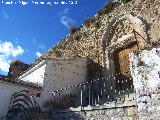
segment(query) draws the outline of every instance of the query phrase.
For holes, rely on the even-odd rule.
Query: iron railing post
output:
[[[90,99],[91,101],[90,96],[91,98],[90,93],[90,83],[89,86],[89,105],[91,105],[90,101],[91,103]]]
[[[82,111],[83,99],[83,90],[81,86],[81,111]]]

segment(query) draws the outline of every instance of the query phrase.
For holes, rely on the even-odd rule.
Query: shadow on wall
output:
[[[7,115],[7,120],[23,119],[24,120],[32,120],[36,119],[38,113],[41,111],[39,105],[34,97],[31,96],[29,91],[27,90],[24,90],[20,91],[12,95],[10,103],[9,108]]]
[[[65,111],[66,112],[59,111],[61,112],[56,111],[52,111],[51,113],[52,119],[59,120],[85,120],[85,119],[80,113]]]
[[[87,78],[85,82],[83,83],[68,87],[67,89],[63,88],[57,92],[58,91],[55,91],[55,95],[53,95],[53,98],[45,102],[44,107],[49,108],[56,108],[61,109],[73,107],[77,107],[81,106],[81,91],[83,92],[83,96],[82,94],[83,100],[83,106],[85,106],[94,102],[92,101],[95,101],[95,97],[99,92],[98,86],[99,87],[103,85],[101,82],[102,81],[96,81],[98,79],[102,78],[104,71],[103,73],[104,67],[90,59],[87,59]],[[89,96],[89,93],[93,99],[91,100]],[[95,82],[90,83],[92,82],[90,81],[95,81]],[[85,84],[88,83],[90,84]]]
[[[53,110],[49,110],[51,111],[45,111],[44,113],[44,111],[40,113],[38,113],[37,118],[33,120],[85,120],[81,114],[80,113],[65,111],[60,110],[62,111],[55,110],[57,111]]]
[[[88,81],[87,81],[84,83],[83,83],[68,87],[68,88],[54,91],[53,98],[45,102],[44,107],[54,110],[61,109],[67,109],[71,107],[76,108],[90,106],[94,106],[98,104],[101,105],[105,104],[106,102],[117,101],[118,97],[121,97],[133,93],[133,83],[131,78],[124,75],[122,74],[124,73],[118,74],[116,77],[115,75],[111,76],[104,75],[105,72],[103,71],[105,70],[102,66],[97,63],[93,62],[94,61],[89,60],[88,67]]]
[[[87,65],[87,70],[88,68],[87,74],[88,72],[87,77],[87,81],[91,81],[95,79],[102,78],[103,77],[106,70],[103,66],[98,63],[94,62],[93,60],[88,58]]]

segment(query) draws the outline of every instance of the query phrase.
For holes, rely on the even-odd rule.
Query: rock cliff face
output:
[[[23,73],[21,72],[23,72],[29,68],[31,66],[29,65],[24,63],[18,60],[14,61],[10,64],[10,66],[8,76],[9,79],[14,80],[15,79]]]

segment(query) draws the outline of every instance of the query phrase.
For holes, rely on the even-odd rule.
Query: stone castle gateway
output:
[[[90,118],[107,120],[118,119],[140,119],[144,120],[151,119],[157,120],[160,119],[159,112],[160,112],[159,103],[159,89],[160,87],[159,68],[155,66],[159,66],[159,44],[160,36],[159,32],[160,28],[160,1],[156,0],[153,1],[149,0],[137,0],[133,1],[132,0],[124,2],[122,1],[112,2],[105,5],[94,17],[87,19],[79,29],[75,28],[70,35],[66,36],[65,38],[52,48],[50,49],[34,62],[31,67],[25,71],[16,73],[16,77],[21,81],[39,83],[42,85],[42,89],[39,91],[40,95],[39,105],[44,109],[56,106],[55,100],[65,101],[64,105],[72,105],[70,101],[78,97],[79,102],[76,101],[77,105],[81,103],[81,107],[80,111],[75,108],[70,111],[64,112],[60,112],[54,111],[51,116],[56,119],[92,119]],[[116,100],[122,97],[126,98],[115,103]],[[126,89],[128,92],[132,98],[126,96]],[[89,103],[93,108],[86,107]],[[101,78],[105,78],[105,82],[100,80]],[[12,72],[12,76],[14,79],[14,72]],[[82,87],[78,88],[78,86],[83,86],[83,92]],[[75,95],[71,97],[70,93]],[[96,107],[99,103],[101,106]],[[82,83],[86,83],[84,87]],[[82,105],[83,102],[87,105]],[[86,110],[86,113],[81,112]],[[94,80],[97,83],[93,83]],[[53,92],[57,90],[57,93]],[[119,97],[116,97],[118,93]],[[77,94],[80,96],[75,96]]]

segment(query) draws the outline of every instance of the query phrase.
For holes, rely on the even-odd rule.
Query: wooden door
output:
[[[134,52],[138,50],[138,48],[136,43],[130,45],[126,48],[117,50],[114,54],[115,71],[116,84],[116,88],[121,90],[122,89],[130,88],[133,83],[133,82],[130,71],[130,66],[129,53]]]

